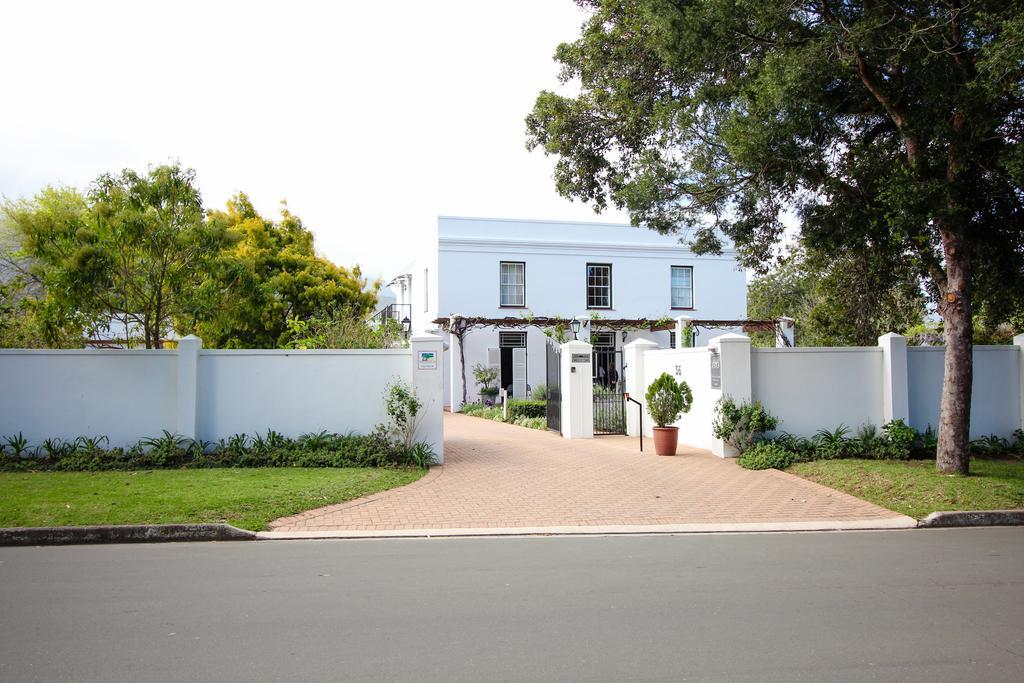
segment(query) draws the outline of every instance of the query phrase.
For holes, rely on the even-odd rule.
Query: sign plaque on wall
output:
[[[721,389],[721,366],[720,355],[716,350],[712,350],[710,356],[710,367],[711,389]]]
[[[430,370],[437,369],[437,354],[432,351],[421,351],[418,355],[418,369],[425,370]]]
[[[591,361],[591,355],[586,353],[573,353],[572,355],[571,362],[575,364],[578,363],[585,363],[589,364]]]

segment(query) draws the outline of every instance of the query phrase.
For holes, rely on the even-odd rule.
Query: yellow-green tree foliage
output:
[[[226,230],[232,244],[223,250],[213,267],[213,271],[200,287],[189,315],[182,316],[176,327],[198,334],[207,346],[225,348],[274,348],[286,346],[291,337],[287,322],[292,318],[304,319],[333,310],[346,310],[350,315],[362,317],[370,313],[376,301],[376,285],[369,289],[357,265],[352,270],[339,266],[315,253],[313,235],[298,218],[282,205],[280,220],[272,221],[260,215],[245,194],[239,194],[229,201],[225,210],[208,212],[207,223]]]

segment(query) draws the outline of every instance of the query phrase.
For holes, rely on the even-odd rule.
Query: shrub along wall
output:
[[[81,436],[106,435],[109,445],[127,452],[142,439],[165,432],[216,443],[240,433],[256,434],[271,429],[293,439],[305,433],[369,433],[388,418],[381,398],[388,385],[398,379],[414,387],[424,405],[415,440],[427,442],[443,463],[443,380],[439,360],[443,344],[438,336],[413,337],[409,349],[336,350],[202,350],[200,339],[184,338],[176,350],[0,350],[0,435],[22,434],[35,445],[54,438],[70,442]]]
[[[0,471],[96,471],[177,468],[266,467],[370,467],[429,466],[434,453],[423,443],[407,446],[392,439],[381,429],[370,435],[343,435],[324,432],[304,435],[293,439],[272,431],[264,435],[248,436],[242,433],[214,443],[190,440],[166,432],[162,437],[144,439],[129,448],[109,447],[105,438],[80,437],[72,440],[49,439],[35,447],[20,436],[7,437],[0,445]]]

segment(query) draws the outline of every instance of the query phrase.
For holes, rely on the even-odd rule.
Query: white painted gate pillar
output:
[[[906,338],[894,333],[888,333],[878,338],[878,345],[882,350],[883,354],[882,369],[883,374],[882,418],[883,424],[900,418],[909,424],[909,389],[907,347]]]
[[[460,412],[462,406],[463,370],[460,358],[461,350],[461,344],[458,337],[454,334],[449,333],[449,357],[447,366],[449,371],[450,408],[453,413]]]
[[[410,339],[410,348],[412,352],[412,385],[422,405],[417,420],[415,436],[416,440],[425,442],[433,448],[438,465],[444,463],[443,407],[444,399],[443,365],[441,359],[443,352],[443,341],[440,336],[433,334],[416,335]]]
[[[176,433],[180,436],[190,439],[197,439],[198,393],[198,365],[199,355],[203,345],[202,340],[195,335],[187,335],[178,341],[177,350],[177,370]]]
[[[691,340],[687,335],[687,328],[691,325],[693,318],[690,316],[683,315],[676,317],[675,332],[675,343],[674,348],[679,349],[691,347]]]
[[[716,401],[723,396],[731,397],[736,403],[750,402],[752,398],[751,363],[751,350],[750,339],[743,334],[728,333],[714,338],[708,344],[713,356],[717,352],[720,371],[720,387],[711,389],[711,398]],[[720,438],[712,438],[712,453],[720,457],[737,457],[739,452]]]
[[[571,341],[561,345],[560,365],[561,415],[561,430],[564,438],[593,438],[593,391],[592,368],[592,344],[580,341]]]
[[[776,347],[779,348],[795,347],[795,319],[787,317],[781,317],[778,319],[779,325],[779,331],[781,336],[776,338]]]
[[[629,393],[630,397],[644,404],[639,408],[631,402],[627,402],[625,407],[626,415],[626,433],[630,436],[640,436],[640,410],[646,411],[645,398],[647,387],[644,365],[644,359],[646,352],[658,348],[658,344],[648,340],[638,339],[623,346],[625,391]],[[677,343],[679,338],[677,333]]]
[[[1019,385],[1020,383],[1019,393],[1020,429],[1024,430],[1024,334],[1018,334],[1013,339],[1013,344],[1017,347],[1019,359],[1018,365],[1019,369]]]

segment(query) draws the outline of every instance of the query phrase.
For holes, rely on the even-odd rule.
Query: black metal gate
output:
[[[622,357],[622,352],[610,347],[593,347],[593,426],[595,435],[618,435],[626,433],[625,404]]]
[[[596,382],[593,389],[593,426],[595,435],[620,435],[626,433],[625,405],[624,393],[620,390],[608,387]]]
[[[560,360],[561,350],[557,345],[549,341],[547,345],[546,360],[546,380],[547,388],[546,420],[547,428],[561,433],[561,387],[560,380],[561,364]]]

